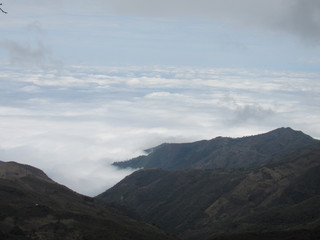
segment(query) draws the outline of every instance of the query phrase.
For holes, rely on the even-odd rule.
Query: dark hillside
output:
[[[144,223],[138,222],[122,215],[116,210],[98,203],[96,199],[78,194],[63,186],[58,184],[50,179],[40,170],[33,167],[12,162],[0,162],[0,239],[13,240],[57,240],[55,239],[69,240],[119,239],[138,240],[143,239],[147,240],[152,239],[174,239],[153,226]]]
[[[301,149],[283,154],[282,158],[276,159],[261,167],[253,168],[204,170],[198,169],[193,169],[173,171],[168,171],[157,169],[146,169],[137,171],[110,189],[98,196],[100,200],[132,210],[145,221],[152,223],[167,231],[177,234],[184,239],[205,239],[212,235],[216,236],[227,233],[234,234],[252,232],[256,234],[261,234],[265,232],[272,232],[282,234],[283,231],[290,231],[301,230],[316,234],[313,229],[318,228],[320,224],[320,144],[314,144]],[[241,239],[241,235],[237,235],[237,239]]]
[[[255,233],[255,232],[248,233],[230,234],[218,236],[208,239],[211,240],[316,240],[320,239],[320,229],[313,229],[311,230],[299,230],[283,231]]]
[[[150,154],[122,162],[115,162],[113,165],[123,168],[131,167],[132,168],[160,168],[168,170],[173,170],[193,168],[202,169],[233,168],[247,168],[258,167],[270,162],[271,160],[275,161],[277,160],[281,161],[286,154],[290,152],[302,149],[319,141],[312,138],[299,131],[292,130],[291,128],[280,128],[270,132],[254,136],[239,138],[232,138],[218,137],[208,141],[205,140],[191,143],[173,144],[164,144],[146,151]]]
[[[193,227],[197,222],[206,217],[205,209],[212,203],[217,200],[220,196],[229,191],[239,184],[245,175],[242,171],[224,171],[184,170],[172,172],[156,169],[150,169],[146,170],[139,170],[126,178],[111,189],[100,195],[97,198],[106,202],[125,207],[134,211],[145,221],[152,223],[170,232],[177,233]],[[143,179],[143,184],[139,184],[141,179]],[[157,175],[157,178],[152,177],[153,174]]]

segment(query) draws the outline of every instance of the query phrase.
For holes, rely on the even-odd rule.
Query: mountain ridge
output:
[[[305,147],[312,144],[319,142],[319,140],[314,139],[300,131],[297,131],[290,128],[279,128],[269,132],[256,135],[237,138],[221,137],[217,137],[210,140],[202,140],[190,143],[166,143],[146,150],[150,154],[141,156],[122,162],[114,162],[113,165],[122,168],[162,168],[168,170],[175,170],[187,168],[212,169],[221,168],[232,168],[260,166],[274,159],[279,159],[288,152]]]

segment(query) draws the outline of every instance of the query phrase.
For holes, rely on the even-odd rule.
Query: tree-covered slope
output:
[[[274,160],[263,166],[254,168],[204,170],[200,169],[194,169],[171,171],[159,169],[144,169],[137,171],[123,180],[112,188],[101,194],[97,198],[118,207],[133,212],[143,220],[154,224],[165,230],[176,234],[185,239],[205,239],[211,236],[218,236],[224,234],[255,232],[254,233],[291,231],[301,229],[311,232],[320,225],[320,144],[310,145],[310,146],[283,154],[281,158]]]
[[[255,167],[261,166],[271,161],[280,161],[284,155],[292,151],[302,149],[307,146],[314,144],[319,141],[299,131],[292,130],[291,128],[280,128],[270,132],[254,136],[239,138],[234,138],[218,137],[211,140],[205,140],[191,143],[171,144],[163,144],[152,149],[146,150],[149,154],[126,161],[112,163],[120,168],[160,168],[168,170],[174,170],[191,168],[204,169]]]

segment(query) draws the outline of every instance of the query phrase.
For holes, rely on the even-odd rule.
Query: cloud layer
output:
[[[261,133],[278,127],[287,126],[302,130],[316,138],[320,138],[320,133],[317,129],[319,116],[319,75],[287,72],[249,71],[241,69],[224,69],[169,67],[142,67],[104,68],[79,66],[66,70],[58,75],[39,70],[19,72],[9,67],[0,73],[1,86],[0,109],[0,126],[2,134],[0,140],[0,159],[7,161],[12,160],[28,163],[43,169],[56,180],[80,192],[91,195],[99,193],[117,182],[132,171],[119,171],[110,166],[111,162],[129,159],[143,153],[144,149],[166,142],[182,142],[208,139],[218,136],[230,136],[234,137]]]

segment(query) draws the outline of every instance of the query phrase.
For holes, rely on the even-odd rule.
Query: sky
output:
[[[316,0],[182,0],[93,0],[67,1],[29,0],[4,0],[1,8],[9,14],[0,14],[0,155],[1,161],[15,161],[32,165],[45,171],[50,177],[76,191],[92,196],[100,193],[114,185],[133,170],[120,170],[111,166],[111,162],[126,160],[144,154],[143,150],[167,142],[189,142],[221,136],[238,137],[262,133],[281,127],[290,127],[320,140],[320,1]]]

